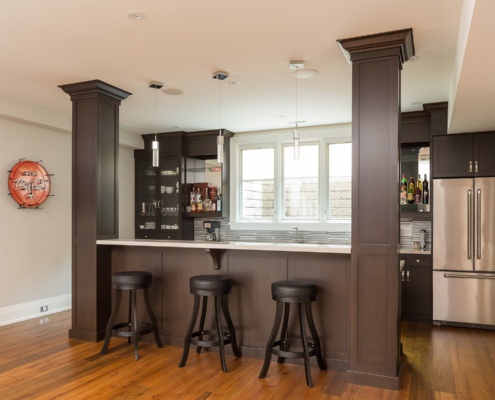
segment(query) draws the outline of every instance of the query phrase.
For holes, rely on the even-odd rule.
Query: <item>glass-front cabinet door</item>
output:
[[[159,167],[151,167],[151,158],[135,158],[136,188],[136,216],[135,237],[143,239],[191,239],[193,221],[188,221],[184,218],[181,206],[181,192],[183,185],[181,161],[182,157],[161,157]]]
[[[180,217],[181,213],[180,206],[180,185],[181,181],[180,158],[176,157],[165,157],[160,159],[157,193],[158,202],[157,205],[158,222],[157,229],[171,233],[178,232],[180,228]]]
[[[400,189],[400,202],[401,214],[405,217],[409,212],[412,216],[416,213],[430,213],[431,194],[430,179],[430,149],[429,144],[414,144],[412,145],[402,145],[401,150],[400,166],[401,180],[399,183]]]

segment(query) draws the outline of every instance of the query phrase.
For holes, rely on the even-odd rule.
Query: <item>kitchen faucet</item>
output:
[[[291,228],[291,230],[295,230],[296,234],[295,243],[303,243],[303,239],[301,238],[299,238],[299,233],[298,228],[299,227],[295,226]]]

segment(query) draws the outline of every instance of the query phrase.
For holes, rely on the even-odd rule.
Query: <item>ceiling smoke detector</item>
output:
[[[213,73],[212,78],[215,79],[220,80],[224,80],[229,76],[229,72],[223,71],[217,71]]]

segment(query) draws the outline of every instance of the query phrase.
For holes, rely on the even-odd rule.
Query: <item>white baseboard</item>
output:
[[[38,300],[0,308],[0,326],[3,326],[31,319],[49,315],[71,309],[71,294],[67,294],[60,296]],[[48,311],[40,311],[42,306],[48,306]]]

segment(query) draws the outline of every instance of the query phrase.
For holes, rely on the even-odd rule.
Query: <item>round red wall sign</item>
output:
[[[22,208],[35,208],[42,204],[47,198],[49,195],[51,186],[50,179],[46,170],[39,163],[31,161],[19,161],[12,169],[9,174],[8,181],[9,190],[12,197]]]

